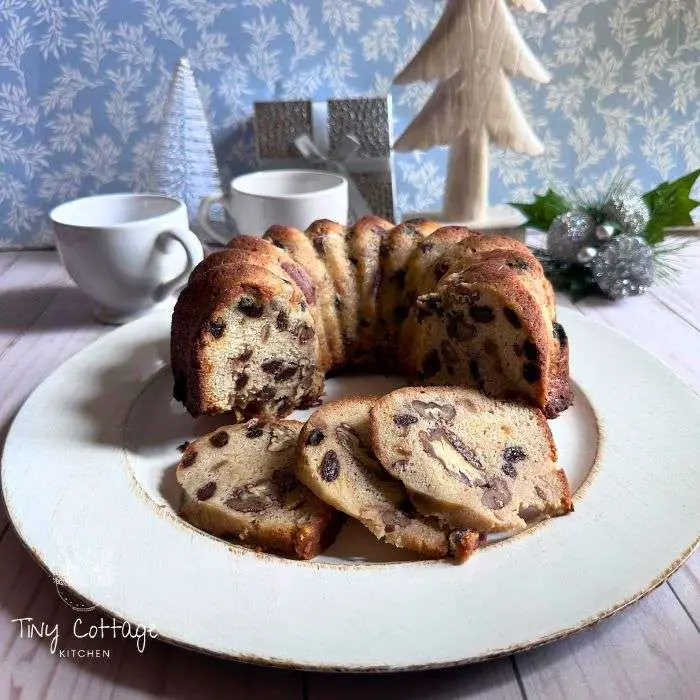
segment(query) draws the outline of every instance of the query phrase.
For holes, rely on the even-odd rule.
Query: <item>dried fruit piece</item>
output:
[[[419,419],[417,417],[410,414],[398,414],[393,417],[394,423],[400,427],[406,427],[413,424],[417,423]]]
[[[215,494],[217,486],[215,481],[210,481],[196,491],[196,498],[200,501],[205,501],[210,499]]]
[[[506,481],[501,477],[496,476],[487,484],[481,499],[482,504],[486,507],[492,510],[498,510],[506,506],[511,501],[512,497],[510,490]]]
[[[193,450],[184,455],[180,463],[181,466],[185,468],[192,466],[197,458],[197,453]]]
[[[237,375],[234,383],[235,389],[238,391],[242,390],[246,385],[249,379],[248,373],[242,372]]]
[[[321,430],[317,428],[313,428],[309,434],[306,441],[306,445],[316,446],[320,444],[323,440],[325,436]]]
[[[225,430],[221,430],[210,437],[210,444],[217,448],[221,448],[228,444],[229,440],[229,435]]]
[[[563,348],[568,344],[568,338],[566,333],[563,327],[560,323],[556,322],[553,325],[553,335],[558,341]]]
[[[241,297],[237,306],[239,311],[248,317],[253,318],[260,318],[263,313],[263,306],[252,299],[248,297]]]
[[[523,350],[525,357],[529,360],[533,362],[537,362],[539,355],[538,349],[535,344],[530,341],[531,340],[526,340],[523,344]]]
[[[246,346],[245,348],[235,359],[240,362],[246,362],[252,358],[253,352],[253,348]]]
[[[276,318],[276,328],[281,331],[286,331],[289,327],[289,317],[286,311],[280,311]]]
[[[526,459],[526,455],[522,447],[518,446],[509,446],[504,449],[503,453],[503,457],[504,461],[509,462],[520,461]]]
[[[504,307],[503,312],[505,317],[512,326],[517,329],[521,328],[522,326],[520,319],[515,311],[509,307]]]
[[[479,323],[489,323],[495,321],[495,316],[492,308],[488,306],[471,306],[469,309],[469,316],[475,321]]]
[[[517,471],[514,465],[510,462],[504,462],[501,468],[504,473],[508,476],[512,478],[517,478]]]
[[[452,339],[464,342],[471,340],[476,336],[477,330],[475,325],[467,321],[462,313],[458,312],[453,312],[448,315],[446,329],[447,335]]]
[[[324,455],[319,469],[319,473],[323,480],[330,482],[334,481],[338,478],[340,470],[340,465],[337,454],[334,450],[329,450]]]
[[[261,368],[265,373],[269,374],[274,375],[281,370],[284,364],[284,360],[269,360],[261,364]]]
[[[213,337],[217,339],[222,337],[224,333],[226,326],[225,322],[211,320],[208,324],[208,329],[210,333]]]
[[[523,367],[523,376],[526,381],[530,383],[534,383],[538,381],[541,377],[540,370],[536,363],[531,362],[527,362]]]

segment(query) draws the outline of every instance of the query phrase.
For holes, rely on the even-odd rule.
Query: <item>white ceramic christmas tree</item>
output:
[[[189,61],[185,58],[181,58],[173,74],[161,124],[153,168],[152,185],[155,191],[182,199],[187,206],[191,228],[200,235],[204,233],[198,226],[197,215],[201,199],[221,189],[220,178],[209,125]]]
[[[516,99],[509,80],[512,75],[526,77],[541,83],[549,82],[549,75],[532,53],[519,32],[508,7],[542,13],[546,10],[539,0],[448,0],[443,14],[431,34],[414,57],[394,81],[398,84],[439,80],[437,87],[422,109],[395,144],[398,151],[430,148],[437,145],[450,145],[450,154],[442,218],[451,221],[481,222],[488,219],[489,147],[490,141],[502,148],[535,155],[543,153],[543,146],[529,125]]]

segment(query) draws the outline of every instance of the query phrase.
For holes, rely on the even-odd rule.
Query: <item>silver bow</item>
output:
[[[296,148],[304,159],[315,166],[329,171],[333,171],[343,176],[348,183],[350,220],[355,221],[372,213],[370,207],[351,176],[347,167],[347,161],[355,155],[360,147],[360,142],[354,135],[344,134],[335,148],[326,152],[321,150],[308,134],[304,134],[297,137],[294,142]]]

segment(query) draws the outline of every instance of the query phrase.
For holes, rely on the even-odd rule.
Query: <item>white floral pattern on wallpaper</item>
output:
[[[71,197],[97,192],[145,188],[170,73],[178,57],[187,53],[195,70],[213,130],[224,177],[255,167],[251,112],[254,99],[322,98],[388,92],[393,76],[418,47],[438,18],[442,3],[425,0],[1,0],[0,15],[0,247],[49,245],[52,240],[45,216],[52,206]],[[700,2],[696,0],[551,0],[548,15],[517,13],[518,25],[553,78],[551,85],[516,82],[519,99],[548,150],[540,159],[494,150],[491,195],[494,202],[526,197],[550,184],[595,186],[621,170],[644,188],[700,165]],[[445,151],[437,148],[430,153],[401,155],[396,160],[399,208],[405,212],[439,207],[444,178]],[[393,90],[397,135],[431,92],[427,84]]]

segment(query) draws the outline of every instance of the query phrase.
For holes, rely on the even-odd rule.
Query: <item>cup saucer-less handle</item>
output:
[[[225,245],[228,243],[228,239],[224,239],[218,231],[211,226],[209,215],[212,205],[218,204],[226,208],[227,203],[225,193],[218,191],[203,198],[200,203],[197,220],[200,227],[213,239]]]
[[[195,234],[188,229],[182,229],[165,231],[159,235],[156,241],[156,251],[167,255],[174,243],[180,244],[186,253],[187,261],[184,271],[173,279],[162,283],[154,290],[153,298],[156,302],[160,302],[186,284],[189,276],[194,268],[204,257],[202,244]]]

